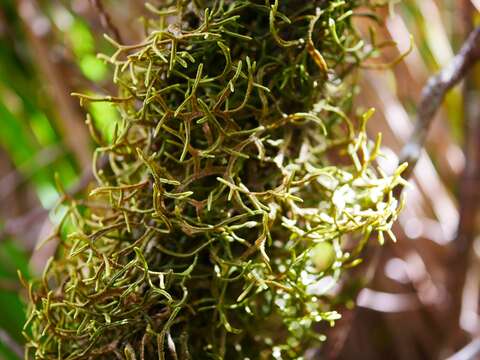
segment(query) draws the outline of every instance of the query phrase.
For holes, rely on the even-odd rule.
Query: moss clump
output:
[[[310,347],[317,346],[323,337],[312,329],[317,322],[332,322],[339,317],[318,282],[326,277],[338,279],[345,265],[352,265],[370,235],[388,233],[400,207],[391,191],[401,181],[400,170],[388,176],[373,166],[381,141],[369,142],[364,127],[372,112],[363,115],[356,126],[349,118],[354,86],[350,75],[371,52],[358,37],[351,23],[358,6],[372,6],[368,1],[238,0],[167,1],[160,9],[148,4],[154,15],[146,21],[147,36],[141,44],[126,46],[118,44],[114,55],[106,58],[115,67],[114,78],[120,93],[115,97],[97,98],[81,96],[82,101],[112,101],[121,116],[112,142],[99,144],[94,163],[97,184],[89,200],[71,200],[61,228],[69,229],[42,280],[32,283],[27,352],[39,359],[246,359],[297,359]],[[99,168],[97,159],[104,159],[108,165]]]

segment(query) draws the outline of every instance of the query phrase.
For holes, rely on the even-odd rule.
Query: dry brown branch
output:
[[[3,228],[0,232],[0,242],[8,236],[21,237],[22,231],[36,224],[41,223],[45,220],[50,210],[40,206],[33,209],[24,215],[14,218],[8,219],[5,223]],[[70,197],[74,197],[83,191],[94,179],[92,169],[88,168],[82,175],[78,181],[70,188],[67,191],[65,195]],[[98,169],[102,169],[107,165],[108,161],[107,157],[101,157],[98,163]]]
[[[459,208],[460,218],[456,237],[452,245],[448,266],[449,270],[447,286],[451,297],[450,308],[450,315],[453,327],[448,343],[453,350],[457,349],[465,340],[461,341],[463,332],[460,322],[462,311],[464,291],[467,275],[473,259],[473,247],[478,228],[477,215],[479,211],[480,193],[480,121],[478,99],[478,94],[475,90],[476,85],[471,80],[467,82],[465,89],[465,118],[464,127],[465,139],[464,150],[466,158],[466,165],[460,180],[459,193]]]
[[[480,339],[477,338],[470,343],[459,351],[448,358],[447,360],[473,360],[477,359],[480,355]]]
[[[122,43],[123,43],[120,33],[118,29],[113,23],[110,16],[106,10],[105,9],[101,0],[90,0],[91,3],[95,10],[98,11],[98,15],[100,19],[101,24],[105,29],[117,42]]]
[[[460,51],[454,58],[450,64],[439,73],[429,79],[422,92],[422,97],[418,107],[418,112],[416,117],[415,128],[409,140],[401,151],[399,163],[408,162],[410,166],[403,175],[408,179],[412,174],[416,164],[423,150],[426,138],[431,124],[436,113],[441,105],[446,93],[463,79],[476,62],[480,59],[480,26],[470,34]],[[344,317],[330,333],[330,338],[322,352],[329,358],[336,358],[340,353],[345,343],[357,310],[342,311]],[[475,189],[475,183],[478,188],[478,179],[465,176],[464,181],[466,186],[471,189]],[[459,241],[457,246],[464,249],[469,247],[461,243],[464,241]],[[480,149],[470,151],[473,157],[475,153],[480,155]],[[469,129],[470,132],[475,132],[477,137],[480,138],[480,131],[476,131]],[[399,187],[396,194],[400,193],[402,189]],[[477,147],[480,142],[476,141]]]
[[[410,177],[421,154],[431,124],[437,111],[441,105],[446,93],[463,79],[472,67],[480,58],[480,26],[471,33],[459,52],[454,58],[451,63],[436,75],[430,78],[422,92],[422,97],[418,107],[418,111],[415,123],[415,128],[409,140],[403,148],[400,154],[400,163],[408,162],[409,166],[403,176]]]
[[[90,145],[90,141],[87,129],[84,125],[81,114],[75,101],[67,95],[71,92],[57,65],[51,59],[51,55],[48,49],[49,45],[46,41],[45,37],[48,33],[49,23],[45,16],[41,14],[35,2],[31,0],[18,0],[18,12],[23,22],[29,42],[44,83],[50,97],[57,126],[67,146],[72,152],[82,169],[89,166],[91,158]]]
[[[0,328],[0,342],[4,345],[12,352],[20,358],[23,358],[23,350],[21,346],[13,339],[12,339],[8,333]]]

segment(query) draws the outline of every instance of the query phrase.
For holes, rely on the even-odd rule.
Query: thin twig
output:
[[[0,242],[8,236],[12,236],[16,237],[21,236],[21,232],[40,222],[44,221],[50,210],[40,206],[35,208],[34,208],[27,213],[18,217],[6,220],[3,228],[0,232]],[[93,173],[90,167],[82,175],[78,181],[70,188],[66,191],[66,196],[74,197],[83,191],[94,179]],[[97,169],[102,169],[106,167],[108,163],[108,159],[106,156],[102,156],[98,162]]]
[[[460,321],[462,313],[464,292],[468,272],[474,257],[474,243],[478,228],[477,215],[479,211],[480,191],[480,122],[477,85],[473,78],[469,78],[464,89],[465,114],[464,129],[465,138],[464,143],[464,151],[466,159],[466,164],[459,182],[459,211],[460,215],[456,239],[452,242],[447,264],[448,268],[447,288],[450,295],[450,309],[449,313],[453,326],[449,333],[447,347],[455,350],[465,342],[465,333]]]
[[[55,115],[54,118],[62,139],[75,157],[80,167],[83,168],[90,166],[91,161],[90,140],[87,128],[85,127],[80,109],[73,99],[68,95],[71,91],[58,63],[53,60],[50,51],[51,45],[48,40],[48,31],[40,31],[32,24],[42,23],[49,24],[49,20],[45,16],[38,7],[37,2],[32,0],[17,0],[17,9],[24,26],[32,55],[36,55],[34,63],[42,76],[42,89],[46,90],[52,105],[52,111]]]
[[[12,352],[20,358],[23,358],[23,351],[22,346],[21,346],[4,330],[0,328],[0,342],[4,345]]]
[[[40,169],[47,167],[60,158],[65,153],[60,145],[53,145],[43,149],[33,156],[33,158],[22,164],[8,173],[0,179],[0,201],[5,201],[5,199],[21,185],[26,182],[29,181],[30,177],[37,173]]]
[[[477,359],[480,355],[480,339],[475,339],[470,343],[459,351],[451,356],[446,359],[448,360],[473,360]]]
[[[450,64],[439,73],[429,79],[422,92],[422,97],[418,107],[418,113],[416,118],[415,127],[411,137],[402,150],[400,156],[400,164],[406,162],[410,165],[402,175],[406,180],[410,177],[423,149],[426,137],[435,114],[439,108],[447,92],[465,77],[468,72],[480,58],[480,26],[471,33],[459,52],[454,58]],[[345,343],[351,328],[357,310],[343,311],[344,321],[340,321],[332,331],[330,335],[333,333],[333,339],[330,338],[323,350],[327,357],[334,358],[339,355]],[[402,188],[398,187],[396,193],[397,197],[401,194]]]
[[[445,96],[448,91],[462,80],[473,66],[480,58],[480,26],[471,33],[459,52],[448,65],[438,74],[430,78],[423,90],[421,100],[419,105],[415,124],[415,128],[409,140],[403,148],[400,154],[400,163],[408,162],[409,166],[402,175],[405,179],[410,177],[421,154],[430,126],[437,111],[441,105]]]
[[[98,12],[100,19],[100,21],[102,25],[118,43],[123,43],[122,40],[120,33],[118,29],[113,23],[110,16],[106,11],[101,1],[102,0],[90,0],[90,1],[92,5]]]

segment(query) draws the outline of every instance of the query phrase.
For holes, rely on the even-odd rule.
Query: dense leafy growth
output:
[[[349,117],[355,85],[351,75],[374,52],[375,44],[365,45],[351,24],[359,5],[364,16],[373,6],[373,1],[233,0],[182,0],[158,8],[147,4],[154,15],[146,21],[147,36],[141,44],[121,45],[112,40],[118,51],[104,59],[114,65],[114,79],[120,94],[102,98],[80,95],[82,102],[104,101],[113,103],[121,116],[111,141],[104,140],[90,121],[86,121],[99,144],[94,161],[94,171],[98,185],[87,200],[69,200],[67,212],[58,232],[62,239],[55,259],[49,263],[42,280],[32,283],[30,315],[26,328],[29,353],[40,359],[224,359],[299,359],[307,349],[318,345],[324,339],[314,328],[316,323],[339,319],[326,293],[346,267],[356,265],[360,251],[370,237],[389,233],[400,207],[391,190],[401,182],[402,167],[389,176],[375,167],[374,160],[379,153],[380,137],[370,142],[364,129],[371,110],[353,122]]]

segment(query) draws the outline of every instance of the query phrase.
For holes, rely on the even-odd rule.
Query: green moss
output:
[[[55,259],[50,264],[43,279],[32,284],[29,328],[29,353],[40,359],[85,359],[89,358],[166,359],[292,359],[301,357],[305,350],[319,345],[324,338],[313,329],[316,322],[334,322],[339,316],[318,284],[326,275],[337,281],[344,266],[355,260],[371,234],[388,232],[400,208],[391,191],[401,181],[401,169],[389,176],[374,166],[381,138],[372,143],[366,136],[365,123],[372,114],[371,110],[356,122],[348,117],[354,86],[353,71],[372,53],[351,26],[356,7],[370,2],[350,1],[280,1],[198,0],[171,2],[159,9],[149,6],[155,16],[147,21],[148,34],[141,44],[126,46],[112,42],[119,50],[106,60],[115,66],[114,79],[120,93],[115,97],[80,96],[83,102],[107,101],[115,104],[120,116],[112,142],[96,149],[95,161],[107,156],[108,165],[94,171],[98,183],[89,200],[72,201],[67,216],[77,229],[64,237]],[[329,258],[320,268],[310,252],[321,247],[329,247]]]

